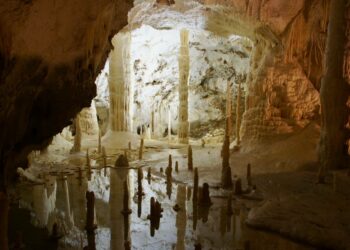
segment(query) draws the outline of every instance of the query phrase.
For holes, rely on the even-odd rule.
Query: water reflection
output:
[[[21,194],[21,206],[30,209],[33,213],[32,223],[39,227],[46,227],[57,239],[63,236],[60,240],[60,249],[82,249],[84,245],[86,249],[164,249],[216,249],[261,249],[290,250],[307,248],[286,240],[277,236],[248,229],[244,223],[249,210],[245,206],[225,197],[210,199],[211,205],[207,204],[209,191],[208,186],[198,188],[198,202],[192,197],[195,195],[193,189],[185,185],[167,181],[157,176],[152,176],[152,184],[143,178],[143,171],[124,168],[111,168],[106,171],[106,177],[98,171],[92,170],[90,182],[87,178],[88,173],[77,168],[75,174],[58,178],[49,175],[45,185],[20,184],[17,191]],[[86,208],[87,204],[86,191],[93,191],[95,200],[94,212]],[[86,232],[85,228],[89,219],[92,226],[97,225],[97,229]],[[176,195],[172,200],[171,193]]]

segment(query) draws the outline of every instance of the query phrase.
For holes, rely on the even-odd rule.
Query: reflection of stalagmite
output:
[[[202,188],[201,191],[199,189],[199,198],[198,196],[199,204],[202,206],[210,206],[212,204],[209,192],[209,185],[206,183],[204,183]]]
[[[189,41],[188,37],[189,31],[183,28],[180,32],[180,39],[181,43],[180,48],[180,54],[178,59],[179,61],[179,116],[178,137],[180,143],[188,143],[189,126],[188,117],[188,94],[189,68],[190,64],[189,53]]]
[[[92,232],[96,229],[96,225],[94,224],[95,212],[95,199],[94,192],[87,191],[86,194],[87,206],[86,204],[87,209],[86,218],[86,225],[85,230],[86,228],[87,232]]]
[[[57,185],[55,181],[54,185],[53,190],[49,196],[48,193],[48,189],[43,185],[37,185],[33,186],[32,192],[33,196],[33,208],[35,213],[38,220],[38,226],[41,227],[46,227],[48,224],[49,215],[55,208],[56,199]]]
[[[198,175],[198,168],[196,167],[194,171],[194,181],[193,186],[194,184],[193,191],[193,202],[196,202],[197,204],[198,198],[198,186],[199,182]]]
[[[149,185],[151,182],[151,167],[149,167],[148,170],[147,174],[147,178]]]
[[[178,185],[176,202],[180,209],[177,213],[176,217],[177,237],[176,250],[183,250],[185,249],[185,245],[186,225],[186,186],[182,185]]]
[[[81,131],[79,119],[79,113],[74,120],[75,129],[74,144],[72,149],[71,150],[72,153],[76,152],[80,152],[81,148]]]
[[[68,224],[70,227],[74,226],[74,222],[73,217],[71,211],[70,198],[69,196],[68,183],[66,179],[64,179],[63,182],[64,189],[65,205],[65,212]]]
[[[126,157],[124,155],[120,155],[117,160],[115,164],[116,169],[111,169],[110,172],[110,217],[111,237],[110,248],[112,250],[119,250],[124,249],[126,243],[130,241],[130,233],[129,229],[130,217],[129,215],[130,209],[129,178],[129,169],[128,171],[129,164]]]

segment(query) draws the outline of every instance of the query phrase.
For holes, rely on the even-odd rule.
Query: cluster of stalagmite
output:
[[[131,88],[130,83],[130,42],[131,36],[129,32],[125,33],[121,33],[117,35],[113,38],[112,42],[114,46],[114,50],[111,51],[109,59],[109,76],[108,81],[110,98],[110,129],[113,131],[126,131],[131,130],[132,126],[132,119],[129,118],[132,116],[132,107],[129,106],[133,104],[129,99],[133,100],[131,92],[129,88]]]
[[[189,70],[190,65],[189,52],[189,37],[188,39],[189,34],[188,30],[182,29],[180,32],[180,42],[181,40],[180,48],[180,52],[178,60],[179,60],[179,118],[178,133],[179,143],[188,143],[189,126],[188,117],[188,96]]]

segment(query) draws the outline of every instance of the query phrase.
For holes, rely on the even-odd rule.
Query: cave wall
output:
[[[112,36],[127,23],[127,14],[132,5],[131,0],[69,1],[57,0],[53,2],[44,0],[28,1],[13,0],[15,1],[1,1],[0,6],[0,117],[1,124],[0,139],[0,187],[4,188],[5,180],[4,176],[8,176],[15,166],[26,166],[26,154],[35,149],[40,149],[49,143],[53,135],[61,131],[82,108],[90,106],[91,100],[96,94],[95,78],[104,65],[106,56],[110,49],[110,41]]]
[[[251,70],[247,80],[248,88],[246,102],[246,111],[243,118],[241,130],[243,141],[254,141],[282,133],[290,133],[306,126],[310,121],[319,119],[320,108],[319,92],[322,74],[322,64],[324,55],[329,7],[329,0],[316,1],[310,0],[284,1],[280,0],[260,1],[253,1],[233,0],[227,1],[213,0],[198,1],[206,5],[219,4],[229,7],[234,15],[241,15],[251,21],[261,22],[260,28],[254,30],[257,33],[251,63]],[[270,39],[265,39],[269,36],[267,32],[273,33],[277,43]]]

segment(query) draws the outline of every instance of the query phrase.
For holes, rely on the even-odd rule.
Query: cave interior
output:
[[[77,1],[13,0],[0,2],[0,181],[0,249],[113,249],[202,249],[269,250],[350,249],[350,190],[349,147],[350,63],[350,0],[125,0]]]

